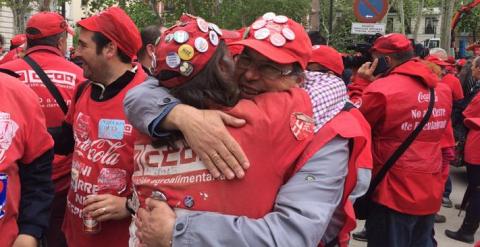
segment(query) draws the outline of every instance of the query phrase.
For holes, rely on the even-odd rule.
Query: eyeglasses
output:
[[[252,66],[254,66],[257,71],[264,77],[268,79],[277,79],[282,76],[286,76],[292,74],[293,70],[292,68],[281,68],[270,63],[266,62],[254,62],[251,57],[245,54],[242,54],[238,56],[237,61],[237,68],[240,69],[246,70],[250,68]]]

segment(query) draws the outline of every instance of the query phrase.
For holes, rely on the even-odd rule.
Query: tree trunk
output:
[[[440,44],[441,48],[445,49],[449,55],[452,55],[451,49],[451,21],[453,14],[454,8],[456,1],[457,0],[442,0],[442,12],[441,33],[441,37]]]
[[[403,34],[405,34],[405,22],[404,5],[404,1],[402,0],[398,0],[397,5],[398,11],[400,18],[401,27],[400,32]]]
[[[416,39],[417,40],[420,28],[420,23],[422,19],[423,13],[423,9],[425,0],[421,0],[418,7],[417,14],[415,20],[415,25],[413,35],[413,39],[414,39],[416,43]]]
[[[310,16],[310,30],[313,31],[319,31],[320,29],[320,0],[312,0],[311,7],[312,5],[312,10]]]
[[[8,0],[10,1],[5,1],[5,5],[11,9],[13,15],[14,27],[14,34],[18,34],[26,32],[25,31],[25,22],[26,16],[30,11],[30,6],[29,8],[30,1],[28,0]]]

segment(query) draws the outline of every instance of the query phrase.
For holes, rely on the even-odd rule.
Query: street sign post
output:
[[[379,21],[383,19],[383,17],[387,14],[388,8],[388,0],[355,0],[353,5],[354,9],[354,13],[358,21],[364,23],[374,23]]]
[[[381,35],[385,34],[385,30],[386,26],[384,23],[352,23],[351,33],[354,34],[370,35],[374,35],[378,33],[383,34]]]

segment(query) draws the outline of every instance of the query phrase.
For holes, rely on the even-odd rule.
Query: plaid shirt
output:
[[[310,97],[313,109],[313,115],[315,123],[315,133],[324,125],[339,113],[343,109],[348,98],[346,87],[342,79],[334,75],[326,73],[305,71],[305,80],[301,87],[306,90]]]

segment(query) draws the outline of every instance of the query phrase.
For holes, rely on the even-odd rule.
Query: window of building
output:
[[[386,33],[393,33],[394,31],[394,19],[393,17],[389,17],[387,18]]]
[[[438,19],[434,17],[425,17],[425,29],[424,33],[427,34],[435,34],[437,30],[436,31],[436,26],[438,22]]]

